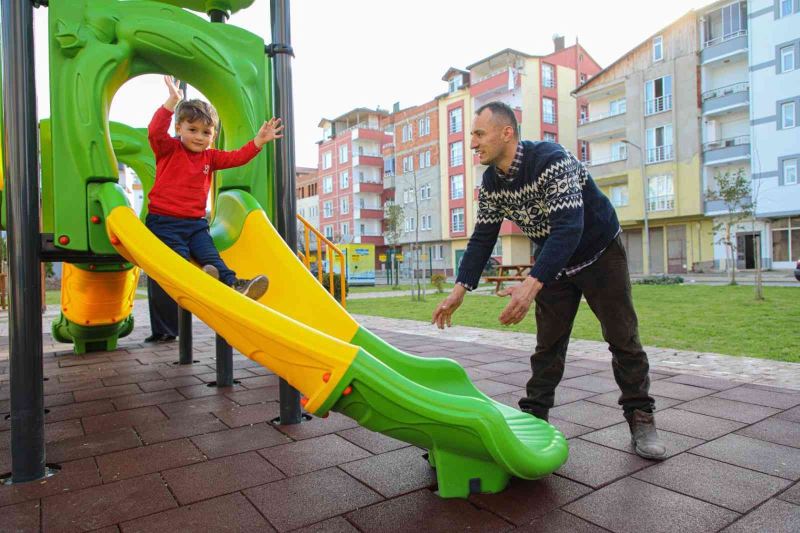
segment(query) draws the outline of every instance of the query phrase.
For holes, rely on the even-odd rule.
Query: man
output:
[[[612,368],[621,392],[620,401],[629,424],[636,453],[650,459],[664,459],[666,451],[657,434],[653,415],[654,401],[649,394],[649,365],[639,340],[637,318],[633,307],[626,254],[619,237],[621,229],[612,205],[595,184],[583,165],[557,143],[519,141],[517,121],[512,108],[500,102],[491,102],[477,110],[471,135],[471,148],[488,168],[484,172],[475,227],[460,266],[458,278],[452,291],[435,310],[431,321],[441,328],[451,325],[452,315],[462,303],[465,293],[478,285],[481,273],[496,242],[503,218],[511,219],[537,246],[536,261],[527,280],[498,294],[512,297],[498,319],[505,325],[517,324],[526,316],[532,303],[536,300],[537,346],[531,358],[532,376],[527,385],[527,397],[519,401],[522,410],[546,421],[554,400],[555,389],[563,375],[569,337],[582,295],[600,322],[612,356]]]

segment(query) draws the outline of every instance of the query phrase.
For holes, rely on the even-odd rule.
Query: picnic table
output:
[[[499,291],[503,282],[512,281],[524,281],[533,265],[531,264],[514,264],[512,265],[497,265],[496,268],[498,272],[498,276],[489,276],[485,277],[485,282],[496,282],[495,294]]]

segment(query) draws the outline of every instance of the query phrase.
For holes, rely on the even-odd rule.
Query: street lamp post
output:
[[[648,200],[648,190],[645,167],[645,154],[643,149],[636,144],[626,139],[622,139],[622,142],[638,150],[640,157],[640,167],[642,183],[643,201],[643,232],[642,236],[643,256],[643,273],[646,277],[650,272],[649,257],[650,253],[649,240]]]

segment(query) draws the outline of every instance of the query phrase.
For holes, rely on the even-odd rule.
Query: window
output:
[[[324,229],[325,237],[328,239],[333,239],[333,226],[331,225],[327,225]]]
[[[780,0],[780,17],[784,17],[790,15],[794,13],[794,4],[793,0]]]
[[[661,61],[663,58],[663,36],[657,36],[653,38],[652,44],[653,62]]]
[[[647,148],[646,163],[652,163],[669,160],[673,159],[672,128],[672,124],[660,127],[648,129],[646,133]]]
[[[544,141],[553,142],[557,142],[557,135],[553,133],[549,132],[544,132],[543,139]]]
[[[416,229],[415,219],[410,217],[405,219],[404,224],[404,231],[408,232],[413,231]]]
[[[792,261],[800,256],[800,218],[795,217],[790,219],[789,218],[779,219],[772,222],[772,256],[773,262]]]
[[[331,168],[332,164],[332,153],[329,151],[322,153],[322,167],[323,169],[327,169]]]
[[[460,107],[450,110],[449,115],[449,133],[457,133],[462,131],[463,127],[463,108]]]
[[[431,198],[431,186],[430,184],[426,184],[420,187],[420,199],[426,200]]]
[[[795,115],[795,102],[787,102],[781,104],[781,129],[787,129],[792,128],[796,126]]]
[[[333,215],[333,202],[331,201],[326,201],[323,205],[323,217],[326,218],[331,218]]]
[[[798,182],[797,172],[798,170],[798,159],[788,159],[783,161],[782,165],[783,175],[783,185],[796,185]]]
[[[348,146],[346,144],[339,146],[339,162],[342,163],[346,163],[348,160]]]
[[[672,76],[666,76],[664,77],[647,81],[645,87],[645,93],[646,105],[645,114],[649,115],[669,110],[672,108]]]
[[[616,115],[621,114],[626,112],[626,98],[619,98],[621,99],[614,100],[610,102],[609,107],[610,115]]]
[[[544,97],[542,100],[543,122],[549,124],[556,124],[556,113],[555,102],[553,99]]]
[[[611,202],[614,207],[621,207],[629,205],[628,190],[628,185],[612,186],[610,192],[610,198]]]
[[[331,176],[327,176],[323,178],[323,193],[328,194],[326,193],[331,193],[333,190],[333,177]]]
[[[580,160],[584,162],[588,161],[589,159],[589,143],[586,141],[580,141],[579,143],[580,155]]]
[[[365,224],[361,223],[359,226],[359,231],[360,231],[359,235],[367,235],[366,226]]]
[[[430,116],[426,115],[425,117],[418,120],[418,132],[419,136],[430,135]]]
[[[349,235],[349,223],[346,222],[341,224],[341,232],[342,236],[346,236]]]
[[[419,167],[420,169],[429,167],[431,166],[430,159],[430,150],[428,150],[424,152],[420,152],[419,157]]]
[[[404,192],[404,203],[410,203],[414,202],[415,199],[414,194],[414,189],[405,189]]]
[[[588,75],[585,73],[581,73],[579,77],[580,81],[580,84],[585,84],[588,79]]]
[[[464,217],[464,208],[457,208],[451,210],[451,232],[462,232],[465,230]]]
[[[349,201],[348,197],[345,196],[340,198],[340,214],[345,214],[349,213]]]
[[[454,200],[464,198],[464,192],[463,175],[459,174],[450,177],[450,198]]]
[[[405,124],[402,128],[402,141],[404,142],[408,142],[412,140],[413,138],[413,129],[411,124]]]
[[[611,149],[611,161],[618,161],[627,159],[627,145],[622,142],[617,142],[612,144]]]
[[[795,45],[790,45],[792,46],[787,46],[780,49],[780,59],[781,72],[787,72],[795,70],[796,66],[795,49]]]
[[[435,245],[430,247],[429,248],[430,256],[432,260],[443,260],[443,245]]]
[[[581,125],[582,124],[588,122],[589,118],[588,106],[584,105],[580,106],[580,116],[579,120]]]
[[[450,166],[453,167],[459,166],[463,164],[463,141],[459,141],[450,144]]]
[[[421,224],[420,229],[423,230],[431,230],[432,220],[432,215],[423,215],[421,218]]]
[[[403,172],[405,173],[409,172],[413,172],[414,169],[413,164],[413,156],[408,156],[403,158]]]
[[[448,92],[452,93],[458,90],[463,84],[463,77],[460,73],[459,75],[455,76],[449,80],[448,85]]]
[[[494,247],[491,253],[491,256],[502,256],[503,252],[502,239],[498,238]]]
[[[542,86],[548,88],[555,87],[555,75],[553,66],[549,64],[542,63]]]
[[[344,171],[339,174],[340,183],[340,189],[345,189],[349,187],[349,171]]]
[[[648,211],[659,211],[670,210],[674,208],[674,200],[673,181],[671,175],[650,177],[648,181]]]

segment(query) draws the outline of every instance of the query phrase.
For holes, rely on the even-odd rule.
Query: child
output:
[[[252,141],[235,151],[223,151],[210,148],[218,129],[218,114],[212,105],[200,100],[181,101],[183,94],[171,77],[165,75],[165,82],[169,90],[169,96],[164,105],[157,110],[148,128],[148,138],[156,158],[156,181],[149,195],[149,213],[146,219],[146,226],[167,245],[184,258],[192,257],[202,266],[204,271],[250,298],[259,299],[268,289],[268,278],[262,274],[252,279],[240,279],[225,265],[213,243],[205,217],[207,200],[213,171],[241,166],[257,156],[263,144],[282,137],[281,119],[273,118],[263,124]],[[151,341],[174,340],[174,332],[161,332],[154,326]],[[168,132],[170,121],[177,105],[176,130],[178,138],[171,137]],[[151,319],[151,325],[155,326],[158,322]]]

